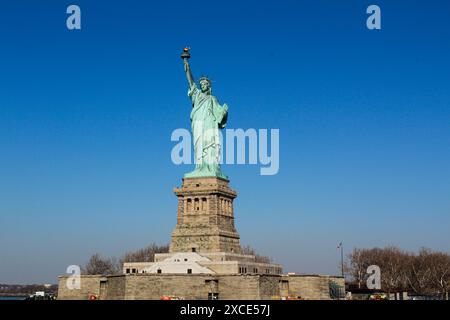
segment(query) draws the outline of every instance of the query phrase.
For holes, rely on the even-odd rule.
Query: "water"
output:
[[[25,300],[26,297],[20,296],[0,296],[0,301],[7,300]]]

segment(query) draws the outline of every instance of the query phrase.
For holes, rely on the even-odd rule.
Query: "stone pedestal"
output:
[[[215,252],[235,253],[239,254],[241,251],[239,240],[239,235],[235,228],[234,221],[233,201],[237,195],[236,191],[229,187],[229,181],[224,179],[213,177],[205,177],[203,178],[184,178],[183,183],[181,188],[175,188],[174,191],[178,198],[178,208],[177,225],[172,234],[172,240],[170,246],[170,253],[181,252],[198,252],[202,253]]]

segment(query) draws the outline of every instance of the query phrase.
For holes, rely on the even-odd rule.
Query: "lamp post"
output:
[[[338,248],[340,248],[341,256],[341,272],[343,278],[344,276],[344,261],[343,248],[343,244],[341,241],[340,244],[339,243]]]

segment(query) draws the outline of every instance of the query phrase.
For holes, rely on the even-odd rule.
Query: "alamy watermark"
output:
[[[80,266],[76,265],[71,265],[67,267],[66,272],[66,273],[71,274],[67,279],[66,282],[66,288],[69,290],[80,290],[81,288],[81,270]]]
[[[367,8],[366,13],[371,15],[366,19],[366,25],[369,30],[380,30],[381,28],[381,10],[379,6],[377,5],[371,5]]]
[[[379,266],[377,265],[372,265],[368,266],[366,273],[370,275],[369,276],[366,282],[367,288],[373,290],[373,289],[380,290],[381,288],[381,270]]]
[[[212,161],[222,164],[232,165],[239,164],[260,165],[260,175],[276,175],[279,171],[280,160],[279,155],[279,129],[224,129],[225,133],[211,129],[210,135],[206,129],[202,136],[211,136],[218,135],[218,139],[211,139],[212,143],[216,144],[218,152]],[[189,130],[183,128],[179,128],[172,131],[171,140],[178,143],[172,148],[171,155],[172,162],[177,165],[199,163],[200,159],[194,159],[191,147],[193,143],[192,135]],[[208,146],[204,146],[203,150],[207,150]],[[209,139],[198,139],[203,141]]]
[[[67,17],[66,22],[66,27],[70,30],[80,30],[81,28],[81,8],[77,5],[71,5],[67,7],[66,13],[71,15]]]
[[[79,5],[72,4],[67,7],[66,12],[69,15],[66,20],[66,25],[69,30],[81,30],[81,9]],[[368,16],[366,21],[366,25],[369,30],[381,30],[381,9],[378,5],[372,4],[367,7],[366,12],[370,16]]]

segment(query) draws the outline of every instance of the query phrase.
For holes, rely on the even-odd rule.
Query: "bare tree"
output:
[[[121,260],[123,262],[154,262],[154,257],[156,253],[168,253],[169,251],[169,245],[157,245],[153,243],[148,246],[144,248],[134,251],[130,252],[126,252]]]
[[[347,256],[347,260],[344,267],[345,273],[350,275],[350,277],[357,283],[359,290],[365,285],[368,275],[366,272],[367,268],[370,264],[370,250],[364,249],[354,248],[352,252]]]
[[[381,285],[383,290],[389,293],[405,289],[407,285],[406,274],[408,258],[408,253],[405,252],[396,247],[391,246],[386,248],[378,250],[374,258],[374,263],[380,267],[381,271]]]
[[[380,267],[381,273],[381,284],[382,288],[385,292],[390,293],[402,290],[411,291],[420,295],[433,295],[440,294],[443,299],[448,299],[448,293],[450,290],[450,255],[446,253],[432,251],[424,248],[420,250],[418,254],[406,252],[394,246],[383,248],[361,249],[355,248],[352,253],[348,255],[346,263],[347,272],[353,279],[357,283],[359,288],[363,286],[367,278],[366,270],[369,265],[376,265]]]
[[[110,258],[106,258],[102,257],[98,252],[90,257],[89,261],[82,267],[82,274],[91,275],[99,275],[116,274],[121,272],[121,265],[119,261],[114,257]]]
[[[161,245],[151,244],[151,245],[133,252],[128,252],[124,254],[123,258],[119,259],[115,257],[108,257],[110,258],[102,257],[98,252],[91,256],[89,260],[81,269],[82,274],[89,275],[104,275],[122,273],[122,267],[124,262],[153,262],[155,253],[166,253],[170,250],[168,245]]]
[[[406,273],[406,277],[408,284],[412,291],[419,295],[427,295],[435,293],[432,287],[432,283],[431,273],[432,271],[430,267],[431,259],[431,250],[422,247],[418,255],[410,254],[408,261],[408,267]]]
[[[248,246],[245,246],[241,247],[241,250],[242,254],[247,255],[251,255],[255,256],[255,261],[261,263],[272,263],[272,258],[258,254],[255,249],[254,249],[247,245]]]
[[[441,295],[443,299],[448,300],[448,293],[450,289],[450,255],[445,253],[437,252],[432,252],[430,259],[430,264],[432,284],[437,290]]]

